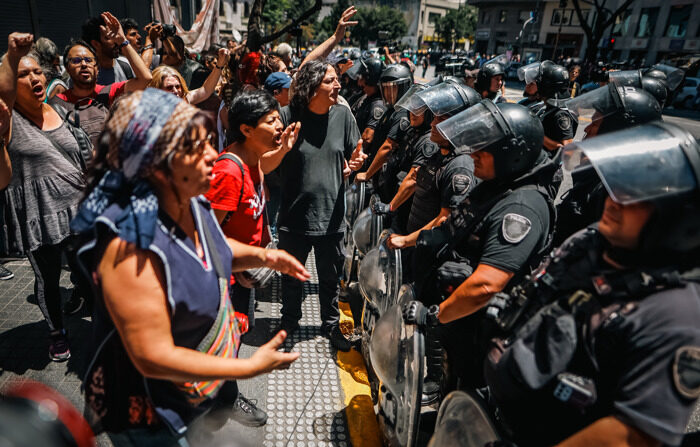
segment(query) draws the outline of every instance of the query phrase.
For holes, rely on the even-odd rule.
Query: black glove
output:
[[[372,212],[377,215],[390,215],[394,213],[391,209],[391,205],[380,202],[377,202],[373,204],[372,208]]]
[[[422,328],[424,328],[428,326],[433,327],[437,326],[439,322],[438,319],[439,305],[434,305],[427,309],[420,301],[411,301],[403,305],[402,312],[404,322],[408,324],[414,324]]]

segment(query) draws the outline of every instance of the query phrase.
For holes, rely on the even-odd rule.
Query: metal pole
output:
[[[28,0],[28,4],[30,12],[30,16],[32,25],[32,32],[35,40],[41,36],[40,31],[38,17],[38,9],[36,4],[36,0]]]

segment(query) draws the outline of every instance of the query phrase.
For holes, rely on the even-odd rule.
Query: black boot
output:
[[[438,334],[435,328],[429,328],[426,334],[426,364],[427,374],[423,384],[422,405],[430,405],[438,401],[440,393],[440,385],[443,375],[443,349],[439,339]]]

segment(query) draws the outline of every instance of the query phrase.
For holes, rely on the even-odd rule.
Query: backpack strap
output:
[[[70,117],[71,113],[59,103],[53,102],[50,105],[60,116],[75,139],[78,144],[82,157],[81,166],[76,165],[75,161],[67,155],[63,149],[59,149],[64,156],[83,172],[86,170],[87,162],[92,159],[92,154],[93,146],[89,136],[87,134],[80,126],[79,112],[74,109],[72,114],[73,118]],[[55,147],[59,148],[54,140],[47,135],[47,136]]]
[[[127,80],[131,79],[135,77],[132,69],[129,63],[126,62],[119,59],[116,59],[116,61],[119,65],[124,73],[127,79]]]
[[[224,159],[234,161],[241,171],[241,184],[242,182],[238,203],[239,208],[243,197],[245,182],[245,171],[243,167],[242,163],[238,157],[233,154],[229,152],[224,152],[217,158],[216,163]],[[234,212],[228,211],[221,224],[222,229],[226,225],[231,218]]]

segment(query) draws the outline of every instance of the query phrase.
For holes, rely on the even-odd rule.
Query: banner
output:
[[[218,17],[220,0],[206,0],[198,14],[190,30],[188,31],[184,30],[171,9],[170,0],[153,0],[154,19],[166,24],[172,24],[176,26],[178,36],[182,38],[188,50],[192,52],[200,52],[207,49],[212,43],[218,43],[219,38]]]

